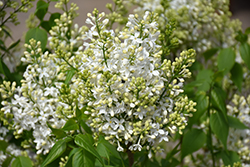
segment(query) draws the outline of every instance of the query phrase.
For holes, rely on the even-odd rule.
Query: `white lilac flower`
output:
[[[13,114],[14,128],[16,129],[16,133],[17,137],[23,133],[23,131],[33,131],[34,143],[36,146],[38,154],[42,153],[47,154],[55,141],[50,139],[51,135],[51,131],[48,126],[47,123],[57,128],[61,128],[65,122],[65,120],[61,119],[56,113],[58,97],[59,92],[56,86],[58,81],[57,78],[58,71],[56,65],[53,60],[51,60],[47,57],[48,53],[42,54],[40,49],[35,47],[33,52],[41,55],[41,58],[37,60],[35,56],[30,53],[26,53],[26,59],[22,59],[25,61],[28,60],[33,63],[28,66],[24,74],[24,78],[22,81],[22,86],[19,88],[17,88],[17,94],[14,95],[10,102],[1,102],[5,105],[2,109],[4,112],[6,114],[11,112]],[[37,44],[33,42],[34,48]]]
[[[250,157],[250,139],[249,141],[250,135],[250,130],[248,129],[244,129],[242,130],[230,128],[229,136],[228,139],[229,145],[229,149],[236,151],[239,155],[243,164],[243,166],[247,166],[250,165],[249,163]],[[250,94],[246,99],[244,96],[234,95],[233,99],[231,104],[227,105],[228,113],[228,114],[237,118],[248,127],[250,127]]]
[[[30,45],[26,45],[30,52],[26,51],[22,61],[29,63],[24,75],[21,86],[17,88],[10,101],[4,101],[2,110],[5,114],[12,113],[13,117],[16,138],[20,137],[24,131],[32,131],[37,152],[45,154],[50,150],[56,140],[49,126],[56,128],[61,128],[68,118],[76,117],[76,108],[85,109],[84,113],[89,116],[86,122],[93,130],[95,138],[101,134],[109,141],[118,145],[117,151],[125,151],[129,149],[135,151],[140,151],[147,146],[153,147],[160,142],[169,140],[169,134],[177,132],[181,134],[187,123],[185,113],[194,112],[195,103],[189,100],[185,95],[181,94],[184,79],[192,76],[187,68],[194,62],[195,52],[191,49],[183,52],[173,61],[166,59],[162,61],[162,48],[157,43],[159,35],[157,16],[150,12],[145,12],[144,16],[131,15],[125,28],[117,34],[112,30],[106,29],[109,20],[102,20],[104,13],[98,14],[97,10],[88,15],[87,23],[93,26],[89,29],[75,25],[70,37],[65,36],[73,22],[65,12],[60,18],[55,20],[56,25],[50,31],[49,44],[53,53],[42,53],[39,42],[31,40]],[[66,82],[71,71],[73,75],[71,80]],[[187,111],[183,109],[186,104]]]
[[[147,11],[142,18],[135,15],[130,15],[125,29],[116,35],[113,30],[106,29],[105,27],[107,20],[101,21],[104,14],[98,15],[96,9],[92,15],[88,13],[89,19],[86,20],[92,27],[83,35],[82,39],[88,40],[82,44],[86,46],[80,57],[82,63],[78,64],[77,73],[72,79],[72,84],[69,85],[74,92],[78,100],[81,99],[78,103],[80,109],[85,106],[89,109],[84,113],[89,115],[87,122],[94,132],[95,137],[101,134],[112,143],[117,143],[117,151],[124,151],[128,149],[135,151],[141,151],[145,146],[149,145],[153,148],[156,143],[164,141],[169,141],[169,134],[178,132],[182,134],[182,130],[186,125],[186,119],[182,113],[196,111],[193,108],[188,111],[183,111],[182,102],[192,106],[196,103],[189,103],[187,97],[182,97],[181,93],[184,79],[192,75],[186,68],[193,63],[195,54],[193,50],[185,51],[181,53],[180,58],[173,62],[169,60],[161,61],[161,46],[156,43],[159,34],[155,20],[156,16]],[[62,98],[62,102],[67,100]],[[174,108],[178,109],[175,112]],[[172,127],[170,131],[169,127]]]
[[[117,151],[123,152],[124,150],[121,146],[118,140],[117,142],[118,144]]]

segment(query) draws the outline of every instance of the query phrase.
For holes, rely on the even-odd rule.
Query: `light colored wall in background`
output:
[[[92,12],[94,8],[97,8],[100,12],[104,11],[105,12],[110,12],[105,8],[106,3],[111,3],[114,1],[110,0],[70,0],[70,2],[74,2],[75,3],[79,6],[79,11],[78,9],[79,15],[80,16],[76,18],[75,23],[79,24],[79,26],[84,25],[87,17],[87,13]],[[24,35],[27,30],[25,23],[25,20],[29,17],[30,12],[34,12],[35,10],[36,3],[35,1],[34,6],[29,12],[29,13],[22,13],[18,15],[18,20],[19,18],[20,23],[17,27],[12,24],[9,25],[12,31],[12,34],[15,40],[16,40],[24,36]],[[243,29],[244,29],[250,26],[250,11],[245,11],[247,12],[235,13],[236,14],[232,17],[235,18],[239,18],[243,23],[242,25]],[[59,10],[54,8],[55,2],[52,2],[50,6],[49,11],[55,12]]]
[[[234,14],[232,18],[235,18],[233,19],[237,18],[242,22],[242,26],[243,30],[244,30],[249,27],[250,27],[250,11],[244,10],[243,11],[239,11]]]
[[[79,12],[79,16],[75,19],[75,24],[76,22],[79,26],[84,25],[85,25],[85,21],[87,17],[87,13],[92,12],[94,8],[96,8],[101,12],[109,12],[109,10],[104,6],[108,3],[112,3],[114,1],[110,0],[70,0],[70,4],[72,2],[76,3],[79,7],[78,14]],[[18,18],[20,22],[20,24],[16,26],[12,24],[7,25],[11,28],[12,32],[12,35],[15,41],[19,39],[21,37],[23,42],[23,38],[27,30],[26,26],[25,21],[29,16],[30,13],[35,11],[36,3],[35,1],[34,6],[28,13],[20,13],[18,14]],[[51,4],[49,10],[49,11],[54,12],[58,11],[62,12],[59,10],[54,8],[55,2],[51,2]],[[45,15],[45,21],[47,17]],[[9,39],[8,44],[10,41]]]

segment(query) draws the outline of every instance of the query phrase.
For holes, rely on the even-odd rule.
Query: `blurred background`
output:
[[[230,0],[230,9],[233,15],[232,18],[238,18],[242,23],[242,27],[244,31],[247,27],[250,27],[250,0]]]
[[[74,21],[80,25],[80,26],[85,24],[85,21],[87,17],[87,13],[92,12],[94,8],[97,8],[100,12],[104,11],[105,12],[110,12],[106,9],[105,5],[108,3],[112,3],[114,1],[110,0],[70,0],[70,2],[76,3],[79,7],[78,13],[80,14],[78,18]],[[250,0],[231,0],[230,10],[231,10],[233,15],[232,17],[233,19],[238,18],[242,23],[242,27],[244,31],[247,27],[250,27]],[[24,36],[24,35],[27,30],[26,26],[25,21],[29,16],[30,11],[31,12],[35,12],[36,1],[33,8],[29,11],[29,13],[22,13],[18,15],[18,20],[19,18],[20,24],[17,26],[12,25],[14,24],[10,24],[9,26],[12,30],[12,34],[15,40],[19,39],[19,38]],[[55,9],[54,6],[55,2],[51,2],[50,6],[49,11],[56,11],[59,9]]]

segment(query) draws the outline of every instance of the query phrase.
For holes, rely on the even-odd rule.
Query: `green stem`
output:
[[[98,33],[100,40],[101,38],[101,34],[99,26],[98,21],[97,15],[95,15],[96,21],[95,19],[96,26]],[[105,44],[103,44],[102,49],[105,63],[106,67],[108,67],[107,61],[105,53]]]
[[[73,68],[73,64],[72,66],[63,56],[60,57],[73,69],[78,72],[78,68],[77,70],[74,66]]]
[[[11,18],[13,14],[17,13],[21,8],[27,4],[29,4],[27,3],[29,2],[25,3],[22,5],[18,7],[20,8],[18,8],[11,14],[1,23],[0,27],[1,27]],[[3,8],[2,7],[2,9],[3,9]]]
[[[207,140],[207,144],[211,154],[213,163],[213,167],[215,167],[215,156],[213,150],[212,136],[212,132],[210,124],[210,121],[208,126],[209,130],[208,128]],[[210,86],[209,93],[209,104],[207,114],[207,116],[210,120],[210,110],[211,96],[212,86]]]

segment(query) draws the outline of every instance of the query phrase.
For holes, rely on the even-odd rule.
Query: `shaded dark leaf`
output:
[[[206,134],[200,129],[190,129],[185,133],[183,138],[181,150],[182,154],[182,158],[183,158],[187,155],[193,153],[195,151],[199,150],[206,142]]]
[[[222,113],[217,111],[217,112],[214,113],[210,115],[210,125],[212,130],[218,138],[221,141],[225,148],[227,148],[227,140],[229,129],[229,127],[227,121]]]
[[[32,161],[27,157],[21,156],[19,156],[12,162],[11,167],[32,167]]]
[[[234,166],[233,164],[237,162],[240,162],[240,159],[237,153],[233,151],[222,151],[218,154],[219,156],[220,157],[221,157],[224,163],[224,165],[228,166],[229,165]]]
[[[231,72],[231,78],[234,83],[239,89],[241,91],[243,79],[243,71],[242,67],[239,63],[235,63],[233,67],[230,72]]]
[[[9,145],[6,141],[2,140],[0,140],[0,151],[3,151],[4,152],[8,146]]]
[[[203,57],[204,55],[206,62],[208,60],[218,52],[219,48],[212,48],[208,50],[207,50],[203,53]]]
[[[95,149],[93,146],[94,141],[91,135],[87,134],[84,135],[80,134],[76,136],[75,139],[75,143],[79,146],[83,148],[92,154],[100,161],[103,166],[104,164],[103,160],[99,154]]]
[[[240,45],[240,53],[241,57],[244,61],[249,70],[250,70],[250,45],[247,43],[242,43],[244,44]]]
[[[42,164],[41,167],[44,167],[52,162],[63,154],[66,149],[67,145],[67,142],[71,141],[72,139],[68,137],[62,140],[57,141],[54,145],[50,151],[48,155]]]
[[[41,27],[44,28],[49,34],[49,31],[51,28],[49,21],[42,21],[40,24]]]
[[[51,15],[49,19],[49,21],[50,27],[52,27],[56,25],[56,24],[54,20],[57,19],[59,19],[61,15],[60,13],[55,13],[51,14]]]
[[[48,10],[49,4],[43,1],[44,0],[40,0],[37,2],[35,14],[40,21],[42,21]]]

